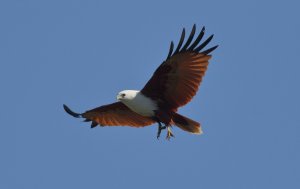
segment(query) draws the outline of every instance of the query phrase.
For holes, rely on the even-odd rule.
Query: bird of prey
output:
[[[91,129],[98,125],[103,126],[123,126],[142,127],[151,125],[157,122],[158,126],[157,138],[159,138],[162,130],[166,128],[167,132],[166,138],[169,139],[174,136],[170,128],[174,125],[185,131],[196,134],[202,134],[200,123],[177,113],[178,108],[185,105],[195,96],[209,63],[211,57],[210,53],[218,47],[218,45],[212,47],[205,50],[204,49],[212,39],[213,34],[204,41],[200,43],[205,33],[205,27],[203,27],[199,34],[193,40],[196,30],[196,25],[194,25],[188,38],[184,44],[185,34],[185,28],[183,30],[178,44],[174,52],[174,43],[171,41],[169,52],[166,59],[162,63],[156,70],[151,78],[141,90],[124,90],[118,93],[117,97],[117,102],[92,109],[80,114],[73,112],[68,106],[63,105],[65,111],[72,116],[78,118],[85,118],[86,123],[91,121]]]

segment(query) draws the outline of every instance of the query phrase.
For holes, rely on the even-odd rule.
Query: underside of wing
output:
[[[159,66],[155,72],[152,77],[141,91],[143,94],[160,102],[160,105],[166,108],[175,110],[179,107],[184,105],[190,101],[197,92],[208,65],[208,61],[211,57],[210,53],[219,46],[215,46],[203,51],[207,44],[213,39],[213,34],[203,42],[201,44],[200,42],[203,37],[205,32],[204,26],[197,37],[193,42],[193,38],[196,30],[196,26],[194,25],[190,35],[189,36],[184,45],[183,44],[185,36],[185,29],[183,29],[180,40],[174,52],[174,45],[171,41],[170,49],[166,60]]]
[[[101,106],[97,108],[90,110],[89,110],[84,113],[80,114],[74,112],[68,108],[65,104],[64,107],[65,111],[74,117],[81,118],[85,118],[85,121],[89,122],[90,121],[92,122],[91,126],[92,128],[98,125],[103,126],[123,126],[142,127],[150,125],[154,123],[154,122],[155,121],[150,118],[142,116],[132,111],[126,106],[122,103],[121,102],[118,102],[107,105]]]

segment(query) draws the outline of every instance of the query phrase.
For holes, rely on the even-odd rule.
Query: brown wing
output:
[[[161,106],[165,106],[167,108],[175,110],[179,107],[184,105],[190,101],[196,93],[207,68],[209,62],[208,61],[211,57],[211,55],[207,55],[219,46],[215,46],[204,51],[201,50],[212,40],[213,36],[212,35],[200,45],[199,44],[205,32],[205,28],[203,27],[200,33],[193,43],[191,44],[196,29],[195,25],[194,25],[190,35],[185,44],[181,49],[183,43],[185,34],[185,29],[183,29],[181,37],[178,45],[176,49],[173,54],[174,45],[172,41],[167,59],[159,66],[155,72],[152,77],[141,91],[144,95],[157,100],[161,103]]]
[[[81,118],[79,117],[87,119],[84,121],[92,121],[92,125],[91,126],[92,128],[98,125],[103,126],[124,126],[141,127],[153,124],[154,122],[151,118],[145,117],[138,114],[132,111],[126,106],[122,103],[121,102],[117,102],[107,105],[101,106],[97,108],[84,112],[86,113],[78,114],[76,113],[71,110],[65,104],[64,107],[65,111],[74,117]]]

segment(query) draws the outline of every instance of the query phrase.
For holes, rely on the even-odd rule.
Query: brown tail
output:
[[[183,130],[189,132],[196,134],[201,134],[202,132],[200,125],[201,124],[197,122],[190,119],[179,114],[175,113],[174,117],[173,115],[173,120],[174,124]]]

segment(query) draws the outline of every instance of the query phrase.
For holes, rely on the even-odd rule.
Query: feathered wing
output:
[[[190,101],[197,92],[208,65],[208,61],[212,56],[208,54],[219,46],[215,46],[204,51],[202,51],[205,46],[213,39],[213,34],[201,44],[199,44],[204,35],[205,30],[204,26],[194,42],[192,43],[196,28],[194,25],[190,35],[183,47],[182,47],[185,35],[185,29],[183,29],[181,37],[178,45],[176,49],[173,54],[174,45],[172,41],[171,43],[169,53],[166,60],[159,66],[155,72],[152,77],[141,91],[145,95],[162,103],[166,108],[175,110],[179,107],[184,105]]]
[[[154,123],[154,121],[150,118],[142,116],[130,110],[127,106],[120,102],[110,104],[106,105],[90,110],[86,111],[85,113],[79,114],[74,112],[68,108],[65,104],[64,107],[65,111],[74,117],[81,118],[85,118],[86,120],[84,121],[92,121],[92,125],[91,126],[92,128],[98,125],[103,126],[123,126],[142,127],[150,125]]]

